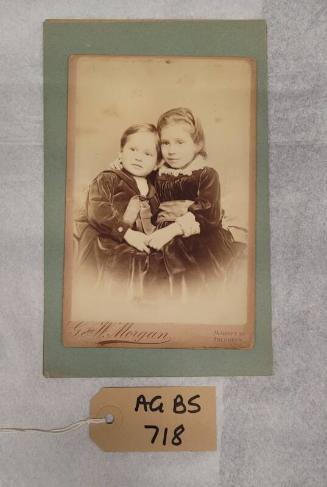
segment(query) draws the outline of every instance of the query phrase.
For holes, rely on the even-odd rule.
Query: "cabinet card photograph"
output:
[[[254,59],[238,57],[200,57],[112,56],[87,54],[69,56],[64,289],[63,342],[66,347],[171,348],[210,348],[249,349],[253,347],[255,334],[255,229],[256,68]]]

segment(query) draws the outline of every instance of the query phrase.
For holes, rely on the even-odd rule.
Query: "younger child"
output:
[[[126,297],[142,297],[144,277],[149,267],[149,256],[150,250],[146,242],[147,237],[154,229],[151,220],[158,210],[159,202],[154,188],[147,177],[157,166],[161,159],[161,154],[158,134],[155,126],[150,124],[140,124],[129,127],[122,135],[120,144],[122,168],[118,170],[110,169],[102,172],[90,183],[86,206],[85,228],[80,237],[78,244],[78,268],[81,276],[90,283],[94,280],[99,284],[105,285],[107,290],[110,283],[110,295],[120,295]]]
[[[162,250],[166,267],[170,277],[173,295],[177,296],[186,289],[188,296],[196,295],[199,291],[206,292],[214,289],[216,284],[225,278],[227,268],[233,254],[233,238],[230,232],[222,227],[222,213],[220,205],[220,185],[217,171],[207,165],[204,134],[201,124],[188,108],[174,108],[161,115],[157,126],[160,138],[162,155],[164,163],[160,168],[155,179],[155,186],[160,203],[160,208],[157,217],[157,230],[148,237],[147,244],[154,249]],[[199,229],[195,230],[197,224]]]

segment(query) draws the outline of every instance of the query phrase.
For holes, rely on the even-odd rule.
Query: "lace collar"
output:
[[[202,155],[197,155],[193,161],[187,166],[183,168],[176,168],[176,169],[171,167],[166,163],[165,163],[160,167],[159,171],[159,175],[165,174],[174,175],[172,176],[185,175],[190,175],[195,171],[201,169],[202,169],[207,166],[207,163],[205,159]]]

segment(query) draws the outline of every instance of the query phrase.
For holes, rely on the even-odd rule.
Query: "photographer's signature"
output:
[[[95,339],[97,344],[102,346],[111,344],[120,343],[142,344],[149,345],[163,344],[170,342],[170,337],[168,333],[164,331],[155,329],[153,330],[142,330],[132,322],[125,322],[127,323],[110,321],[98,322],[88,322],[80,321],[78,322],[70,322],[69,324],[72,329],[72,335],[75,337]]]

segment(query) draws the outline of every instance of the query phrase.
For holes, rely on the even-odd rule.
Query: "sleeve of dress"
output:
[[[194,215],[195,219],[200,225],[200,233],[209,231],[218,226],[221,220],[220,197],[220,184],[218,174],[213,168],[207,167],[201,174],[199,182],[198,193],[197,197],[194,202],[189,208],[188,211]]]
[[[130,227],[130,225],[123,221],[122,217],[113,204],[113,198],[116,176],[112,173],[108,175],[102,173],[90,183],[87,204],[87,214],[89,223],[103,236],[108,236],[120,242],[124,240],[125,233]]]

